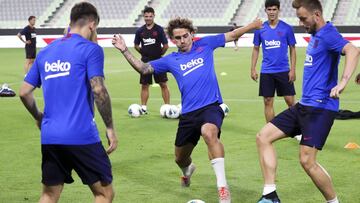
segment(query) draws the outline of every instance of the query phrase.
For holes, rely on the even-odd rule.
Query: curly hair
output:
[[[173,38],[173,30],[179,28],[181,28],[188,29],[190,33],[195,33],[197,30],[197,28],[193,26],[193,25],[192,21],[186,18],[182,18],[178,17],[177,18],[170,20],[167,27],[166,26],[166,31],[169,37],[172,38]]]
[[[300,9],[298,8],[303,7],[307,10],[312,12],[316,10],[319,10],[322,14],[322,6],[320,1],[318,0],[294,0],[292,3],[292,7],[296,9]]]

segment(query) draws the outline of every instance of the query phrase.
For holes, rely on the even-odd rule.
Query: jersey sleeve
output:
[[[134,44],[139,45],[141,41],[140,34],[140,29],[138,29],[135,34],[134,43]]]
[[[28,73],[27,73],[25,78],[24,81],[30,84],[35,87],[40,87],[41,85],[41,80],[40,73],[37,61],[36,59],[33,64]]]
[[[287,37],[287,42],[289,46],[294,46],[296,43],[296,41],[294,33],[291,26],[288,26]]]
[[[215,49],[219,47],[224,47],[225,45],[225,35],[223,34],[218,34],[216,35],[208,36],[201,38],[201,43],[207,44],[209,46],[213,49]]]
[[[260,46],[261,44],[260,30],[256,30],[254,31],[254,35],[253,42],[254,46]]]
[[[160,33],[160,40],[163,45],[166,44],[168,44],[168,41],[165,33],[163,28],[161,27],[159,27]]]
[[[87,69],[87,77],[89,81],[92,77],[99,76],[104,77],[104,54],[103,50],[100,46],[96,44],[96,46],[92,50],[87,57],[86,63]]]
[[[336,30],[332,30],[332,31],[327,33],[323,36],[323,40],[324,40],[328,50],[333,51],[331,52],[336,52],[341,53],[343,48],[349,41],[348,41],[342,37],[340,33]]]
[[[22,35],[26,35],[24,34],[28,33],[28,27],[26,27],[24,28],[20,31],[21,36]]]
[[[169,64],[166,56],[161,58],[160,58],[156,60],[151,61],[149,62],[152,67],[153,67],[154,71],[155,74],[164,73],[168,72],[169,71],[168,64]]]

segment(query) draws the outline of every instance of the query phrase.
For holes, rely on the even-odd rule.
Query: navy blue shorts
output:
[[[42,183],[48,186],[57,185],[65,183],[72,183],[74,181],[71,175],[72,170],[74,169],[81,179],[84,185],[91,185],[99,181],[105,184],[110,184],[112,180],[111,164],[107,154],[100,141],[99,143],[84,145],[42,145]]]
[[[261,73],[260,75],[259,96],[268,97],[274,97],[275,91],[276,90],[277,97],[278,96],[292,96],[296,94],[295,91],[293,82],[289,82],[289,71],[285,72],[273,73]]]
[[[36,48],[37,47],[33,46],[26,45],[25,47],[26,59],[35,59],[36,57]]]
[[[337,115],[337,112],[321,108],[307,106],[297,103],[296,105],[288,109],[277,115],[274,119],[270,121],[273,124],[283,132],[290,137],[294,137],[296,135],[302,134],[302,138],[300,144],[308,146],[318,148],[316,149],[321,150],[325,143],[328,136],[336,115]]]
[[[221,108],[218,103],[214,103],[194,111],[181,115],[179,120],[178,129],[175,142],[175,146],[180,147],[185,145],[191,142],[195,147],[200,139],[201,133],[201,127],[206,123],[210,123],[215,125],[219,128],[218,138],[220,138],[222,124],[224,116],[223,110]]]
[[[152,74],[144,75],[140,74],[140,84],[146,85],[150,85],[153,84],[152,76],[153,78],[154,76],[155,83],[163,83],[168,81],[167,73],[162,73],[160,74]]]

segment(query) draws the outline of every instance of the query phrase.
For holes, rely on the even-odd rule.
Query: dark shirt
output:
[[[36,34],[35,27],[31,28],[29,25],[25,27],[20,33],[21,35],[25,35],[26,41],[30,40],[31,42],[31,43],[29,46],[27,43],[27,47],[28,46],[36,47]]]
[[[150,30],[146,28],[146,25],[144,25],[137,30],[135,35],[134,44],[138,45],[141,44],[141,56],[142,56],[141,60],[144,61],[148,61],[160,58],[162,54],[162,48],[161,44],[166,45],[164,44],[168,44],[167,37],[166,39],[165,33],[162,27],[156,24],[150,29]]]

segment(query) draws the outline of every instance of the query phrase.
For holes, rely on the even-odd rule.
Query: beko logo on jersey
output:
[[[50,75],[47,75],[45,78],[45,80],[53,78],[55,78],[69,75],[70,74],[71,64],[68,62],[62,62],[59,60],[55,61],[57,62],[49,63],[47,60],[45,63],[45,72],[48,73],[50,72]]]
[[[305,61],[304,66],[312,66],[313,61],[313,57],[311,55],[307,54],[306,53],[306,57]]]
[[[147,38],[143,38],[144,44],[144,46],[151,45],[151,44],[155,44],[156,43],[156,39],[151,38],[145,39]]]
[[[280,48],[281,43],[282,42],[273,40],[269,41],[265,40],[265,42],[266,48],[264,49],[267,49]]]
[[[204,61],[203,58],[196,58],[198,59],[193,59],[187,63],[185,64],[180,64],[180,67],[182,71],[187,71],[182,75],[185,76],[191,72],[204,65]]]

